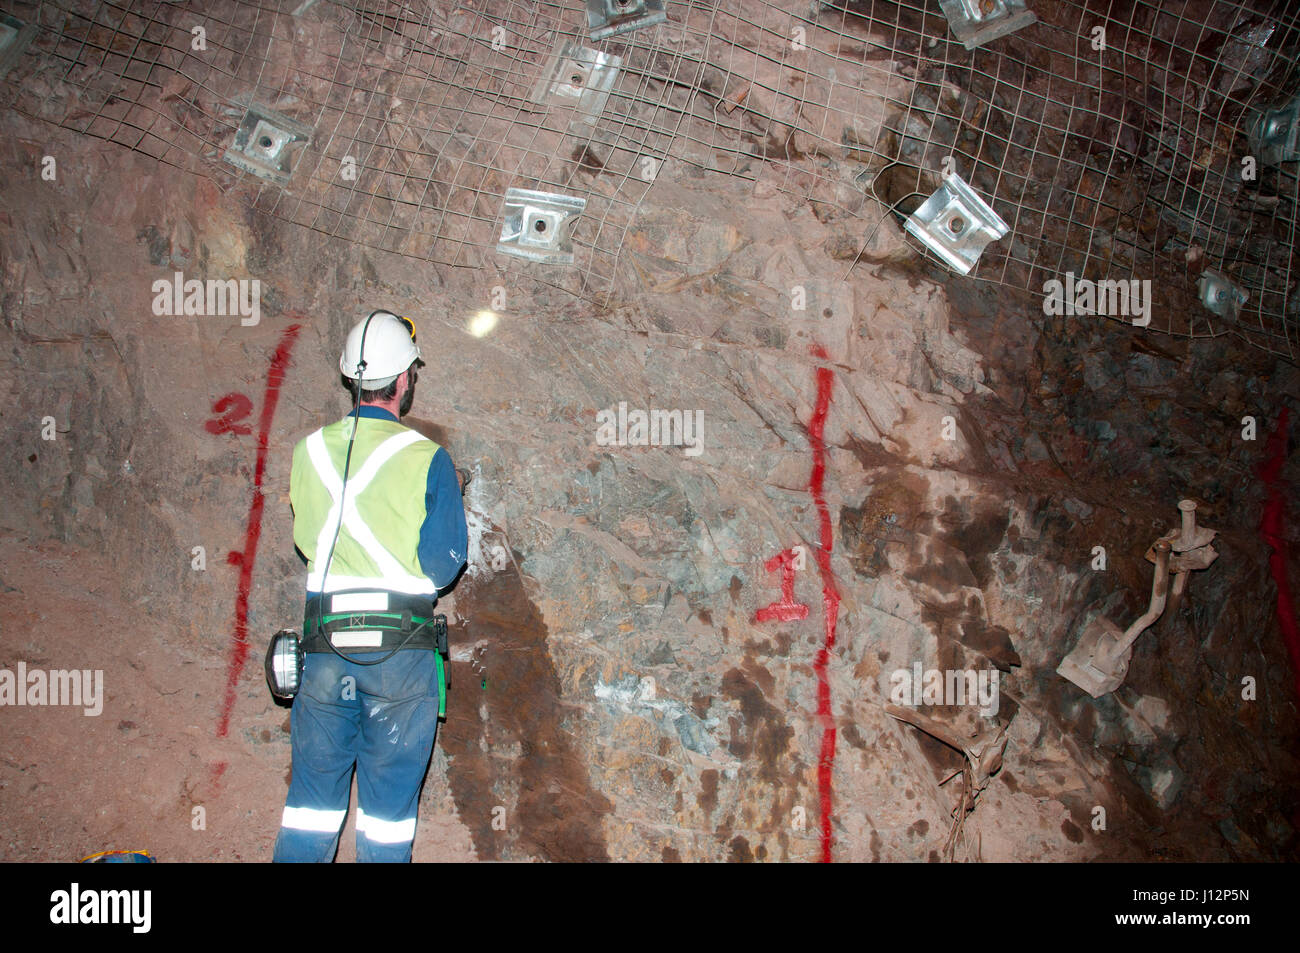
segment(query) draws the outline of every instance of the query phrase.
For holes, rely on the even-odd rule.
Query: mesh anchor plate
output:
[[[587,15],[591,41],[595,41],[657,24],[666,20],[663,0],[587,0]]]
[[[943,183],[904,223],[906,230],[917,238],[954,270],[961,274],[967,274],[974,268],[987,244],[1006,235],[1010,228],[982,198],[957,174],[945,174]]]
[[[573,40],[565,39],[557,45],[548,59],[530,98],[531,103],[545,106],[566,105],[574,107],[577,119],[594,126],[606,105],[622,62],[621,57],[585,47]]]
[[[1027,9],[1025,0],[940,0],[940,6],[950,25],[952,32],[968,51],[1035,23],[1037,19],[1035,14]]]
[[[1263,110],[1257,113],[1248,135],[1248,144],[1252,154],[1258,157],[1260,164],[1266,166],[1277,166],[1283,163],[1300,160],[1300,94],[1288,103],[1278,108]]]
[[[1217,272],[1205,270],[1198,280],[1198,289],[1201,301],[1212,313],[1231,320],[1236,320],[1242,306],[1250,296],[1228,278]]]
[[[34,24],[28,24],[12,16],[0,15],[0,77],[4,76],[15,64],[36,33],[38,27]]]
[[[546,264],[569,264],[574,261],[572,229],[577,219],[585,209],[586,198],[514,188],[509,188],[505,195],[503,223],[497,247],[498,252]]]
[[[278,185],[286,185],[292,172],[294,157],[310,140],[312,128],[261,106],[253,105],[248,108],[237,130],[234,141],[222,158],[229,164]]]

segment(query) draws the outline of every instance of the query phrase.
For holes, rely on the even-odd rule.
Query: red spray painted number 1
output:
[[[795,572],[799,567],[800,557],[793,548],[781,552],[767,561],[764,566],[768,572],[781,571],[781,600],[756,611],[756,621],[762,622],[774,620],[785,622],[806,619],[809,613],[809,606],[794,602],[794,591]]]

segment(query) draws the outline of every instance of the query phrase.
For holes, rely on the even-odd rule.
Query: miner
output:
[[[439,594],[454,582],[465,564],[469,541],[459,476],[446,449],[399,422],[412,406],[418,369],[424,366],[412,321],[379,309],[351,328],[338,364],[353,401],[352,413],[302,439],[294,449],[290,485],[294,540],[308,570],[298,686],[291,713],[292,775],[273,858],[279,862],[328,862],[333,858],[347,811],[354,765],[358,790],[356,825],[358,862],[407,862],[411,858],[419,795],[435,741],[445,661],[439,651],[434,606]]]

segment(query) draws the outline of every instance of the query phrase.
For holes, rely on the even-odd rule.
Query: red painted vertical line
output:
[[[835,644],[840,598],[831,568],[830,558],[833,547],[833,531],[828,508],[823,495],[826,455],[824,436],[834,378],[832,370],[821,366],[816,373],[818,390],[816,405],[808,430],[815,457],[808,487],[817,508],[819,525],[819,545],[816,550],[816,559],[823,583],[824,643],[815,660],[814,668],[818,681],[818,718],[823,730],[818,765],[818,781],[820,810],[821,861],[826,864],[832,860],[832,788],[836,741],[836,734],[827,669]],[[824,350],[818,347],[813,352],[818,358],[829,359]]]
[[[269,434],[280,391],[290,359],[291,350],[302,325],[294,324],[285,329],[272,359],[268,374],[259,425],[253,494],[247,524],[244,547],[241,552],[231,552],[228,556],[229,563],[240,567],[235,610],[235,623],[225,690],[217,733],[218,737],[226,737],[234,704],[236,687],[248,655],[248,605],[264,506],[262,487],[269,444]],[[216,768],[215,779],[219,779],[225,767],[224,763]]]
[[[1297,695],[1300,695],[1300,630],[1297,625],[1287,574],[1287,557],[1284,528],[1286,503],[1279,480],[1286,458],[1289,411],[1283,408],[1277,425],[1267,444],[1268,458],[1258,471],[1268,491],[1259,533],[1272,550],[1269,559],[1270,572],[1277,587],[1276,614],[1281,632],[1291,660]]]

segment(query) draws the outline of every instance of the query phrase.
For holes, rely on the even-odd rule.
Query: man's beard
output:
[[[401,399],[399,407],[399,417],[407,415],[412,407],[414,395],[414,381],[409,388],[408,388]]]

